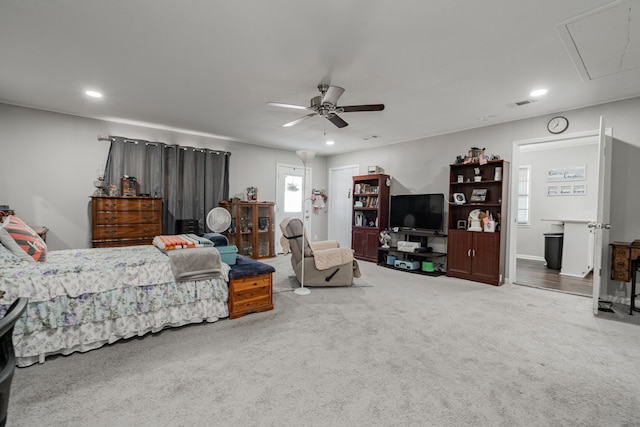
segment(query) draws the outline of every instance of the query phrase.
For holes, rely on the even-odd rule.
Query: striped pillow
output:
[[[24,260],[42,262],[46,262],[48,250],[46,245],[40,236],[23,221],[14,215],[9,215],[0,226],[0,242],[12,252],[20,258]]]

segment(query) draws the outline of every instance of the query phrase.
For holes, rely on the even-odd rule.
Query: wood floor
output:
[[[561,275],[559,270],[548,269],[545,265],[544,261],[539,261],[523,259],[517,259],[516,274],[516,283],[523,285],[549,289],[580,295],[591,297],[593,292],[593,282],[592,273],[589,273],[584,279]]]

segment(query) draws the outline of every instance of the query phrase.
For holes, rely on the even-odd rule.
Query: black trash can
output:
[[[562,261],[563,239],[564,233],[545,233],[545,257],[547,268],[551,269],[560,270],[562,265]]]

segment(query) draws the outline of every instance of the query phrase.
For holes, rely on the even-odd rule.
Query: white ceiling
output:
[[[267,1],[147,0],[1,0],[0,5],[0,102],[33,107],[84,116],[191,131],[238,141],[293,150],[310,149],[328,155],[557,112],[640,95],[640,0],[486,0],[482,1],[420,0],[271,0]],[[350,125],[340,130],[321,117],[314,117],[288,129],[280,126],[306,113],[265,105],[270,101],[308,105],[320,82],[345,87],[339,105],[385,103],[385,111],[340,114]],[[514,108],[508,104],[530,99],[530,90],[545,86],[550,92],[533,103]],[[88,99],[82,91],[91,88],[105,92],[102,100]],[[336,141],[332,148],[324,144],[326,137]],[[374,134],[380,138],[364,140]]]

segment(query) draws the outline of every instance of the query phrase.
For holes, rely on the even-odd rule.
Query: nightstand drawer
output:
[[[233,302],[232,307],[232,312],[237,313],[235,312],[252,311],[258,308],[264,307],[271,306],[271,299],[270,295],[265,295],[257,298],[237,300]]]
[[[253,287],[238,291],[234,286],[233,295],[235,300],[242,300],[251,299],[267,295],[267,296],[271,294],[271,290],[267,283],[266,285],[257,287]]]
[[[233,287],[233,292],[237,293],[238,292],[265,287],[271,287],[271,273],[254,276],[246,277],[235,279],[231,279],[231,283]]]

